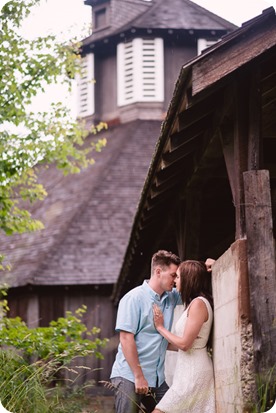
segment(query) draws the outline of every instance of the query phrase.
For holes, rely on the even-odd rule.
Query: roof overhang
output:
[[[204,175],[208,169],[218,167],[221,159],[217,159],[218,126],[228,114],[228,107],[233,104],[233,86],[235,82],[235,77],[242,73],[246,76],[247,67],[263,60],[261,78],[263,88],[262,105],[266,132],[269,136],[271,130],[275,130],[276,68],[276,62],[271,57],[271,50],[276,56],[276,25],[275,12],[273,8],[269,8],[259,16],[245,23],[238,29],[225,37],[219,42],[204,53],[188,63],[183,67],[177,80],[174,93],[161,132],[140,199],[124,261],[118,281],[113,294],[114,302],[118,301],[127,288],[135,286],[135,280],[131,280],[133,267],[142,253],[141,245],[154,241],[154,225],[160,226],[160,212],[170,208],[170,201],[179,191],[180,182],[187,188],[200,174]],[[267,66],[264,59],[269,59]]]

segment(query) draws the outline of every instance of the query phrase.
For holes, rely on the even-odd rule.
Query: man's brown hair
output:
[[[164,267],[168,267],[172,264],[179,266],[179,265],[181,261],[179,257],[175,254],[171,252],[164,250],[159,250],[152,256],[151,267],[151,274],[153,274],[154,270],[157,266],[159,266],[163,269]]]

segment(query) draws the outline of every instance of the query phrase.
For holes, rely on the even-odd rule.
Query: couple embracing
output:
[[[120,339],[118,350],[111,374],[111,380],[115,393],[115,407],[116,413],[136,413],[140,412],[153,413],[215,413],[214,379],[212,361],[207,351],[213,319],[213,307],[210,271],[214,260],[209,259],[204,263],[200,261],[190,260],[181,262],[178,256],[168,251],[160,250],[152,256],[150,279],[144,281],[142,285],[131,290],[120,300],[117,317],[116,329],[119,333]],[[166,349],[178,351],[172,384],[170,389],[165,381],[164,366]],[[175,326],[175,334],[170,332],[175,307],[180,304],[184,304],[183,311]]]

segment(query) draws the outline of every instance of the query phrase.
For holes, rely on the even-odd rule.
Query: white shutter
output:
[[[164,99],[164,62],[163,43],[163,39],[159,38],[155,38],[157,39],[149,40],[143,39],[142,46],[142,100],[145,101],[162,102]]]
[[[81,68],[80,72],[77,76],[77,92],[78,96],[77,109],[77,113],[78,117],[84,117],[89,116],[94,114],[95,107],[94,100],[94,53],[90,53],[85,56],[81,58]]]
[[[133,92],[134,84],[134,61],[133,42],[122,43],[118,44],[117,49],[117,98],[118,106],[122,106],[127,104],[133,102],[134,98],[134,90]]]
[[[164,61],[163,38],[148,39],[136,38],[129,42],[119,44],[117,50],[117,69],[118,101],[118,106],[122,106],[134,102],[162,102],[164,99]]]
[[[211,46],[217,42],[219,40],[210,40],[202,38],[199,38],[197,42],[197,54],[200,55],[203,50]]]

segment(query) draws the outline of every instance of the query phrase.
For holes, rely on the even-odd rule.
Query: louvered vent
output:
[[[162,102],[164,99],[164,67],[163,38],[147,39],[137,38],[128,42],[119,44],[117,49],[118,99],[118,106],[126,105],[135,102]]]
[[[200,55],[203,50],[211,46],[217,42],[219,40],[210,40],[202,38],[199,38],[197,42],[197,54]]]
[[[78,106],[77,111],[78,117],[83,117],[90,116],[94,114],[94,54],[90,53],[82,58],[81,63],[81,70],[77,77],[78,101]]]

